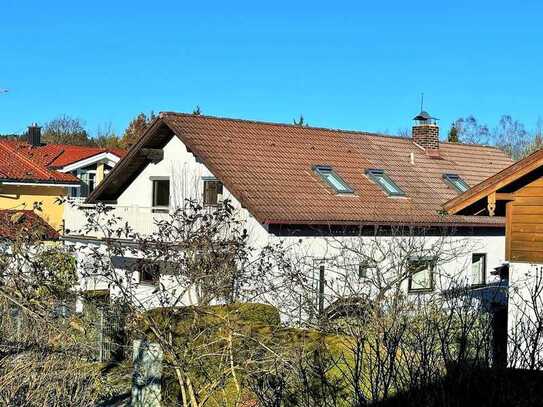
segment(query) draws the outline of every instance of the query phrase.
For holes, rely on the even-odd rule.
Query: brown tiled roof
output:
[[[139,149],[150,146],[158,148],[164,145],[173,134],[177,135],[225,185],[261,223],[312,224],[446,224],[503,226],[503,218],[486,219],[472,216],[442,216],[442,204],[458,194],[442,180],[443,173],[457,173],[470,185],[475,185],[511,164],[511,160],[501,151],[492,147],[446,143],[440,143],[441,159],[431,158],[408,138],[404,138],[352,131],[335,130],[176,113],[163,113],[114,169],[109,177],[92,194],[88,201],[116,199],[145,163],[138,163]],[[338,195],[313,172],[312,167],[321,164],[331,166],[354,191],[353,195]],[[368,168],[384,169],[405,193],[405,197],[390,197],[364,174]],[[410,153],[414,154],[414,164],[411,164]]]
[[[0,239],[14,240],[21,238],[28,240],[36,240],[40,239],[51,240],[57,240],[59,236],[58,232],[53,229],[50,225],[37,214],[30,210],[0,210]]]

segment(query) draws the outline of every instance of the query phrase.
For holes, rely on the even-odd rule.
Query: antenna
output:
[[[421,93],[421,108],[420,110],[422,113],[423,109],[424,97],[424,93]]]

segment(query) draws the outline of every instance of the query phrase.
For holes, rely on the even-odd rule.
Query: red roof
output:
[[[108,149],[82,146],[62,145],[47,145],[40,148],[47,148],[58,151],[58,155],[49,165],[55,168],[60,168],[73,163],[104,153],[111,153],[121,159],[126,153],[126,151],[121,149]]]
[[[26,143],[17,141],[7,140],[0,140],[0,179],[33,182],[69,183],[80,182],[74,175],[59,172],[54,170],[96,155],[109,152],[121,158],[125,154],[124,150],[116,149],[110,150],[97,147],[91,147],[53,144],[33,147]]]
[[[162,113],[104,181],[94,190],[88,201],[113,200],[120,195],[137,172],[146,166],[138,152],[143,147],[159,148],[176,134],[184,143],[261,223],[292,224],[445,224],[504,226],[504,218],[484,218],[472,216],[443,216],[442,204],[456,196],[457,192],[442,180],[443,173],[456,173],[472,186],[510,165],[512,161],[502,151],[493,147],[452,143],[439,143],[440,158],[432,158],[409,138],[380,135],[365,132],[337,130],[186,114]],[[353,190],[354,194],[337,194],[311,169],[318,164],[330,166]],[[405,193],[405,197],[390,197],[372,180],[365,175],[366,169],[382,169]]]
[[[43,219],[31,210],[0,210],[0,238],[5,239],[14,240],[20,238],[34,240],[38,239],[55,240],[59,238],[59,234]]]

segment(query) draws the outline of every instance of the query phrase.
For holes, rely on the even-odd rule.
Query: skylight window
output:
[[[402,196],[406,194],[396,185],[392,179],[385,174],[384,170],[380,169],[367,169],[366,174],[384,190],[388,195],[393,196]]]
[[[461,178],[456,174],[443,174],[443,179],[458,192],[462,193],[466,191],[470,188],[468,184]]]
[[[353,190],[340,178],[338,174],[336,174],[330,166],[319,165],[314,167],[315,172],[331,187],[338,193],[353,193]]]

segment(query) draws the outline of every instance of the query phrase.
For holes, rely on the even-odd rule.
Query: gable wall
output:
[[[543,176],[515,192],[514,194],[515,199],[507,204],[507,229],[506,258],[511,261],[518,262],[529,262],[538,263],[543,262]]]

